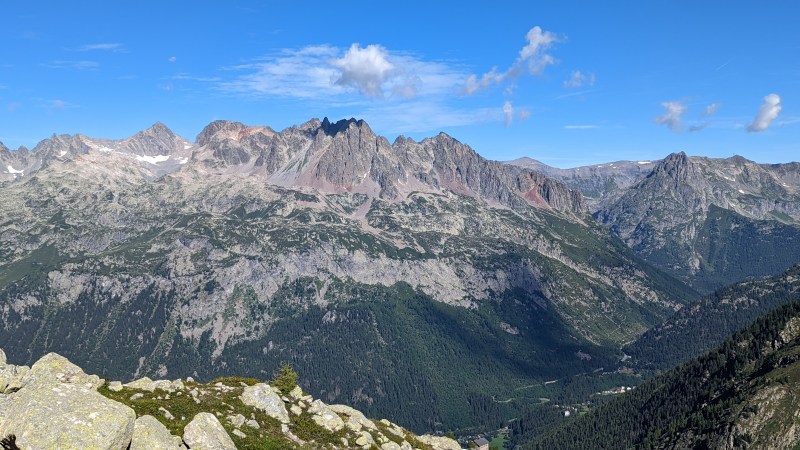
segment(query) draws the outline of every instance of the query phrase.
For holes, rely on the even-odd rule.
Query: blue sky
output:
[[[649,160],[683,149],[689,154],[722,157],[738,154],[760,162],[800,161],[800,28],[796,24],[800,8],[790,1],[624,2],[365,2],[361,3],[232,1],[228,2],[26,2],[4,5],[0,52],[0,141],[11,148],[31,146],[54,133],[79,133],[102,138],[125,138],[159,120],[191,141],[210,120],[224,119],[281,129],[314,118],[362,118],[390,141],[400,134],[420,139],[443,131],[472,146],[486,158],[505,160],[527,155],[559,168],[618,160]]]

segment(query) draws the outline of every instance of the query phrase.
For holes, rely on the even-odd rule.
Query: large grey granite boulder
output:
[[[329,409],[334,412],[348,417],[344,424],[351,430],[358,432],[365,428],[376,431],[377,427],[374,422],[365,417],[362,412],[346,405],[328,405]]]
[[[458,442],[453,439],[447,437],[441,436],[421,435],[416,438],[423,443],[429,445],[435,450],[460,450],[462,448]]]
[[[234,443],[219,421],[213,414],[202,412],[196,415],[192,420],[184,429],[183,440],[191,450],[236,450]]]
[[[88,375],[78,366],[72,363],[66,358],[55,353],[48,353],[32,365],[30,371],[30,379],[29,383],[48,383],[55,382],[86,386],[88,388],[95,391],[105,382],[96,375]]]
[[[185,449],[181,438],[177,436],[173,436],[165,426],[154,417],[149,415],[145,415],[136,419],[134,423],[134,430],[129,450],[172,450]]]
[[[27,383],[19,392],[9,394],[4,406],[4,418],[0,426],[0,436],[14,434],[17,438],[17,445],[22,449],[86,449],[125,450],[131,441],[134,428],[135,413],[132,409],[120,403],[108,399],[97,393],[91,385],[53,382]]]
[[[18,366],[6,364],[2,364],[0,367],[0,393],[9,393],[20,389],[23,384],[27,382],[30,375],[30,368],[26,366]]]
[[[311,405],[308,409],[308,412],[312,414],[312,419],[319,425],[329,431],[335,432],[341,430],[345,425],[343,420],[326,404],[319,399],[313,401]]]
[[[252,386],[245,387],[240,397],[243,403],[264,411],[268,415],[278,420],[283,423],[289,423],[290,419],[284,403],[277,391],[267,384],[263,383],[259,383]]]

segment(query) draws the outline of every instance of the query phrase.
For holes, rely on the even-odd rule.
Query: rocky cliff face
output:
[[[796,182],[796,165],[760,165],[739,157],[720,159],[692,157],[680,153],[670,155],[658,164],[653,171],[595,214],[596,218],[624,240],[633,249],[650,261],[704,290],[716,287],[749,277],[775,274],[796,263],[800,248],[800,186]]]
[[[585,203],[590,211],[595,211],[614,201],[630,187],[649,174],[660,161],[622,161],[565,169],[552,167],[533,159],[526,157],[504,163],[506,164],[521,167],[545,174],[547,176],[563,182],[572,189],[581,192]]]
[[[237,450],[270,448],[291,449],[320,449],[451,450],[461,449],[457,441],[448,438],[427,435],[418,436],[387,420],[375,421],[368,419],[359,411],[344,405],[329,405],[304,393],[299,387],[282,392],[259,380],[230,377],[208,384],[195,383],[193,379],[161,380],[139,379],[126,384],[117,381],[107,382],[94,375],[86,375],[81,368],[55,353],[47,354],[30,367],[6,364],[4,351],[0,351],[0,437],[22,449],[57,448],[71,449],[146,450],[158,449]]]
[[[467,146],[443,134],[420,142],[400,138],[391,145],[361,121],[313,121],[281,131],[215,121],[191,144],[158,126],[124,141],[112,141],[85,137],[53,138],[36,147],[65,154],[0,188],[0,346],[27,363],[52,350],[108,377],[135,375],[211,378],[232,372],[263,377],[280,361],[292,361],[308,378],[308,389],[330,402],[347,403],[420,430],[481,424],[485,419],[465,413],[477,397],[492,404],[491,395],[505,395],[519,386],[613,364],[619,344],[631,340],[693,297],[692,290],[644,264],[586,215],[579,194],[538,173],[485,160]],[[513,416],[523,402],[494,407],[498,416]],[[419,406],[413,413],[395,402],[398,391]],[[439,364],[458,366],[461,370],[442,374]],[[485,364],[502,368],[483,378]]]

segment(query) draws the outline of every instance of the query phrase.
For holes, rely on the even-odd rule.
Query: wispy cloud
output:
[[[177,61],[177,57],[175,56],[170,56],[168,59],[169,62],[174,63]]]
[[[425,61],[414,56],[392,52],[379,45],[362,46],[354,44],[346,50],[327,45],[309,46],[299,49],[287,49],[254,62],[227,68],[230,71],[243,73],[229,80],[220,81],[216,86],[222,91],[227,93],[314,100],[322,102],[340,102],[346,99],[353,100],[351,93],[357,92],[362,100],[401,99],[454,94],[465,74],[460,68],[439,62]]]
[[[683,127],[683,121],[682,117],[688,108],[683,102],[677,101],[662,102],[661,105],[665,110],[664,114],[655,118],[654,121],[657,124],[666,126],[672,130],[678,132],[682,131]]]
[[[708,105],[707,105],[705,109],[701,112],[701,116],[703,117],[707,117],[711,116],[717,112],[720,109],[721,105],[717,103],[712,103]]]
[[[443,128],[465,126],[488,122],[496,122],[503,119],[498,114],[498,108],[485,108],[469,109],[455,108],[442,102],[416,99],[404,103],[401,109],[391,102],[372,102],[369,107],[359,112],[356,117],[363,117],[370,125],[387,133],[403,133],[441,131]]]
[[[505,120],[505,126],[508,127],[512,124],[513,120],[514,110],[512,105],[510,101],[506,100],[504,103],[502,108]]]
[[[83,70],[84,71],[95,70],[100,67],[100,63],[96,61],[86,60],[54,60],[49,62],[40,64],[42,67],[54,69]]]
[[[467,95],[471,95],[492,85],[500,84],[507,80],[514,80],[527,72],[532,75],[541,75],[548,66],[558,62],[548,51],[555,43],[561,42],[561,38],[552,32],[542,30],[538,25],[529,30],[525,37],[527,44],[521,49],[515,62],[505,72],[499,72],[496,66],[488,72],[479,77],[473,74],[468,77],[463,85],[462,92]]]
[[[97,43],[95,44],[89,44],[81,46],[74,50],[80,52],[99,51],[125,52],[124,46],[119,43]]]
[[[770,125],[778,116],[782,108],[780,96],[773,93],[764,97],[763,102],[758,114],[752,123],[747,128],[747,132],[760,132],[766,130]]]
[[[574,70],[569,78],[563,82],[564,87],[571,88],[580,88],[586,86],[594,86],[596,80],[596,76],[592,73],[583,73],[578,70]]]
[[[595,89],[588,89],[586,90],[579,91],[573,92],[571,92],[559,95],[553,98],[556,100],[573,97],[580,96],[598,91]]]

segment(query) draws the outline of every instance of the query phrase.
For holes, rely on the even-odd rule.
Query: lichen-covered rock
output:
[[[147,377],[142,378],[138,379],[125,384],[123,385],[128,388],[147,391],[152,392],[155,390],[155,384],[151,378]]]
[[[9,395],[8,401],[5,406],[5,419],[0,426],[0,436],[14,434],[17,438],[17,445],[23,449],[92,449],[125,450],[131,441],[134,428],[135,413],[129,407],[108,399],[97,393],[90,383],[75,384],[41,381],[34,383],[28,383],[19,391]]]
[[[343,420],[326,404],[319,400],[314,400],[308,410],[308,412],[312,414],[312,419],[320,426],[329,431],[335,432],[341,430],[345,425]]]
[[[1,349],[0,350],[0,365],[4,365],[7,363],[6,356],[5,352]]]
[[[118,392],[122,390],[123,386],[121,382],[119,381],[111,381],[108,385],[108,389],[114,392]]]
[[[276,419],[283,423],[288,423],[290,422],[288,413],[284,404],[276,390],[264,383],[259,383],[252,386],[245,387],[240,397],[243,403],[261,410],[271,417]]]
[[[213,414],[202,412],[196,415],[188,425],[184,429],[183,440],[191,450],[236,450],[234,443],[219,421]]]
[[[30,374],[30,368],[26,366],[4,365],[0,365],[0,393],[7,393],[19,390],[28,379]]]
[[[362,430],[362,428],[366,428],[370,430],[376,430],[377,427],[374,422],[365,417],[363,413],[351,407],[344,405],[329,405],[329,407],[333,412],[347,416],[347,419],[344,424],[350,429],[357,432]]]
[[[441,436],[421,435],[416,438],[424,444],[431,446],[435,450],[461,450],[461,447],[459,443],[453,439],[447,437]]]
[[[244,424],[246,419],[242,414],[237,414],[235,415],[231,415],[227,417],[228,422],[232,424],[233,426],[237,428],[241,428]]]
[[[171,388],[173,391],[176,390],[181,390],[185,388],[184,382],[180,379],[176,379],[171,382]]]
[[[289,394],[290,397],[295,400],[301,399],[303,397],[303,393],[302,389],[298,386],[295,386]]]
[[[402,450],[402,446],[394,442],[390,441],[390,442],[383,443],[380,448],[382,449],[380,450]]]
[[[104,381],[100,379],[97,375],[88,375],[79,367],[62,356],[55,353],[48,353],[32,365],[30,371],[30,383],[53,382],[65,383],[79,385],[84,385],[94,390],[103,385]]]
[[[375,442],[371,434],[367,431],[361,431],[355,442],[359,446],[368,448],[375,443]]]
[[[149,415],[145,415],[135,419],[133,435],[130,445],[130,450],[175,450],[185,448],[180,437],[172,435],[166,427],[154,417]]]

